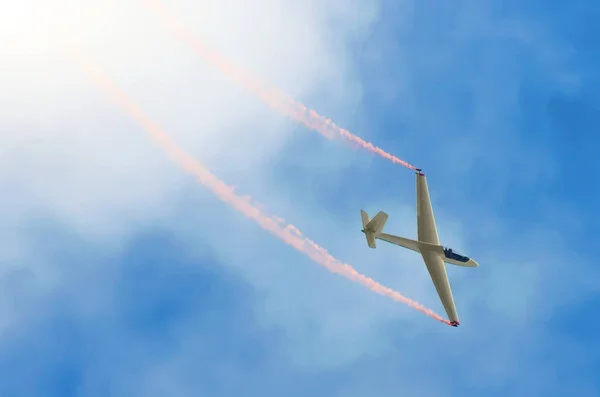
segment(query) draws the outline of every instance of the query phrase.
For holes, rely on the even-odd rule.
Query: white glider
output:
[[[381,233],[389,215],[381,211],[371,220],[365,211],[361,210],[363,228],[362,232],[366,235],[367,243],[370,248],[376,248],[376,238],[420,253],[422,256],[435,287],[447,314],[451,325],[456,327],[460,324],[457,313],[445,266],[445,263],[466,267],[479,267],[476,261],[452,249],[440,245],[425,175],[418,169],[416,173],[417,208],[417,219],[418,241],[383,233]]]

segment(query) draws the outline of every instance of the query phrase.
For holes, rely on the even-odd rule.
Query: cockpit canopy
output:
[[[459,262],[465,263],[469,261],[471,259],[470,258],[462,254],[457,251],[450,248],[444,247],[443,246],[444,253],[446,257],[446,258],[458,261]]]

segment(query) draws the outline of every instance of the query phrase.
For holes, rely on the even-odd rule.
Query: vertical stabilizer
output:
[[[361,210],[361,215],[363,228],[362,232],[366,235],[367,243],[370,248],[376,248],[376,244],[375,239],[381,233],[386,222],[389,216],[384,212],[380,211],[373,219],[370,219],[368,215],[365,211]]]

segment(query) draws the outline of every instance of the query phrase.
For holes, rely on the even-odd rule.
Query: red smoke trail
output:
[[[360,273],[350,266],[336,259],[324,249],[305,236],[293,225],[285,223],[282,219],[264,214],[250,197],[243,198],[237,195],[232,188],[219,179],[202,164],[193,158],[174,142],[165,131],[144,112],[141,107],[130,99],[111,79],[104,71],[100,69],[79,53],[71,53],[73,57],[103,94],[112,101],[125,113],[137,122],[155,143],[168,154],[171,159],[183,169],[196,177],[198,181],[213,192],[217,197],[256,222],[263,228],[281,240],[332,272],[339,274],[362,285],[379,294],[388,296],[397,301],[404,303],[429,316],[441,322],[448,324],[450,323],[429,309],[416,302]]]
[[[146,0],[147,4],[156,14],[168,30],[176,37],[184,41],[200,56],[209,62],[231,78],[237,83],[243,86],[260,98],[270,106],[281,113],[330,139],[337,135],[361,147],[393,162],[414,170],[416,167],[353,134],[347,130],[338,126],[329,119],[319,115],[316,111],[305,106],[280,90],[253,76],[247,71],[235,65],[214,49],[210,48],[181,23],[174,14],[168,11],[159,0]]]

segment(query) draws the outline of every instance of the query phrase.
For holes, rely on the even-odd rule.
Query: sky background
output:
[[[600,7],[588,0],[552,4],[536,1],[352,1],[278,0],[169,1],[168,6],[197,34],[233,60],[359,136],[426,170],[441,242],[477,259],[480,268],[447,267],[462,326],[453,329],[328,271],[258,227],[183,172],[148,140],[143,130],[97,91],[81,70],[64,56],[64,50],[77,44],[185,148],[231,186],[261,202],[268,213],[285,218],[342,261],[440,313],[444,312],[419,255],[386,244],[370,251],[361,232],[359,210],[388,212],[387,233],[416,238],[415,181],[411,171],[339,141],[330,141],[278,114],[167,33],[141,0],[95,2],[30,0],[3,5],[0,16],[0,397],[53,396],[208,396],[529,396],[600,396],[599,273],[595,259],[600,233],[595,205],[600,199],[596,153],[600,144],[599,26]]]

